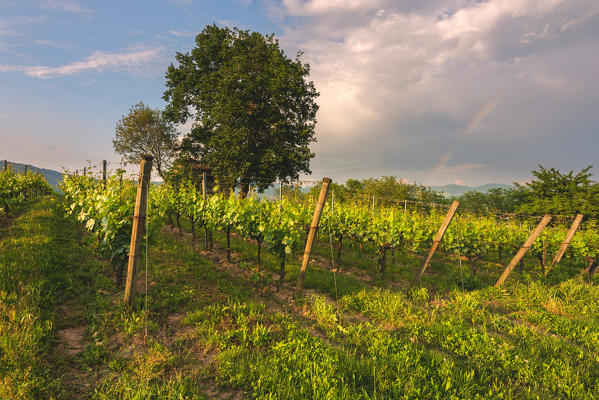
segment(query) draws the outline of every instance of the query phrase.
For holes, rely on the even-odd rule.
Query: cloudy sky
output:
[[[192,49],[195,34],[211,23],[276,34],[290,56],[301,50],[312,69],[311,77],[320,93],[313,177],[331,176],[334,180],[389,175],[429,184],[463,183],[469,185],[527,180],[538,164],[570,171],[596,163],[595,173],[599,176],[599,1],[593,0],[248,0],[96,1],[68,0],[0,0],[0,157],[53,169],[82,167],[88,160],[95,164],[105,157],[116,167],[119,160],[112,149],[115,122],[140,100],[154,107],[163,107],[164,73],[176,53]]]

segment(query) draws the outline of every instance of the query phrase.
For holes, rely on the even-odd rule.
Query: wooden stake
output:
[[[547,235],[544,235],[543,242],[543,250],[541,259],[541,263],[542,271],[543,275],[545,275],[545,269],[547,254]]]
[[[583,214],[578,214],[572,224],[566,236],[554,258],[550,266],[546,269],[545,273],[545,277],[547,277],[549,272],[553,267],[559,263],[571,241],[581,222],[583,218]]]
[[[460,203],[456,200],[454,200],[443,221],[435,237],[434,238],[433,243],[426,258],[425,259],[414,281],[414,285],[418,285],[425,271],[430,263],[435,252],[453,218],[458,207]]]
[[[87,170],[85,166],[83,169],[83,175],[86,176],[87,174],[86,175]]]
[[[8,162],[5,158],[4,163],[4,170],[6,171],[8,168]]]
[[[541,221],[525,242],[505,269],[502,274],[497,281],[494,286],[499,287],[503,284],[509,275],[515,267],[523,258],[538,236],[544,229],[551,219],[551,215],[545,215]]]
[[[135,296],[136,284],[136,278],[137,268],[141,254],[145,221],[146,217],[147,199],[148,192],[151,176],[152,164],[153,156],[143,155],[140,164],[140,172],[138,182],[136,202],[134,214],[129,256],[127,275],[124,300],[125,303],[131,305]]]
[[[103,180],[104,188],[106,188],[107,176],[107,161],[105,160],[103,160]],[[151,160],[150,163],[151,165]],[[143,157],[142,158],[143,160]]]
[[[312,244],[314,240],[315,233],[318,227],[323,208],[325,203],[330,183],[333,181],[326,176],[323,180],[320,194],[317,202],[305,247],[302,264],[300,270],[295,291],[295,298],[297,299],[301,296],[305,275],[309,260]]]

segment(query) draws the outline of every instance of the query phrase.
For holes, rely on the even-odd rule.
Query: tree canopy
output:
[[[309,65],[300,61],[301,52],[293,60],[287,57],[274,36],[209,24],[195,39],[195,46],[189,53],[176,53],[177,66],[170,65],[166,74],[166,88],[164,98],[168,103],[165,111],[171,121],[181,124],[192,121],[192,131],[182,139],[181,156],[210,166],[220,185],[231,187],[240,185],[243,194],[250,184],[262,191],[277,180],[290,181],[298,179],[300,173],[311,173],[309,164],[314,155],[308,146],[314,141],[315,118],[318,107],[315,100],[319,94],[312,83],[305,80],[309,75]]]
[[[165,119],[160,109],[153,109],[140,102],[130,108],[129,114],[123,117],[117,122],[113,144],[115,152],[119,154],[126,163],[139,163],[142,155],[148,154],[153,156],[153,165],[160,177],[165,180],[165,174],[175,154],[177,133],[172,123]]]
[[[520,207],[520,211],[530,213],[547,213],[567,215],[573,215],[577,213],[581,213],[588,217],[599,217],[599,184],[591,180],[592,175],[591,171],[592,165],[588,166],[577,173],[571,170],[567,173],[562,173],[554,168],[545,168],[539,164],[539,169],[532,171],[534,178],[525,186],[528,191],[527,201]]]
[[[538,169],[531,171],[533,178],[529,182],[524,184],[514,183],[515,187],[511,189],[492,189],[485,193],[473,191],[467,192],[458,198],[460,200],[462,209],[478,213],[511,213],[534,214],[539,215],[548,213],[557,215],[570,216],[580,213],[589,218],[599,218],[599,185],[592,180],[591,165],[577,172],[571,171],[565,174],[554,168],[547,168],[540,165]]]
[[[343,202],[350,202],[370,205],[374,196],[376,204],[387,206],[401,206],[400,202],[406,200],[427,203],[447,203],[448,201],[442,194],[422,185],[415,183],[405,183],[393,176],[385,176],[378,178],[369,178],[361,180],[353,179],[349,179],[343,184],[332,183],[329,188],[329,191],[334,191],[336,201]],[[312,196],[317,197],[322,184],[318,184],[309,190]]]

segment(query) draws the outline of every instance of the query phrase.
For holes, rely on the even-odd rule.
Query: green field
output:
[[[152,236],[147,259],[143,261],[136,302],[131,310],[122,304],[122,290],[115,287],[113,266],[96,252],[97,244],[73,218],[65,217],[60,197],[44,197],[31,201],[2,219],[0,234],[0,399],[58,398],[137,399],[269,398],[274,399],[398,398],[427,399],[475,398],[594,399],[599,391],[599,290],[579,277],[580,268],[566,259],[546,282],[541,277],[537,260],[530,255],[501,290],[490,287],[503,268],[493,262],[482,262],[476,275],[471,275],[468,265],[447,254],[437,254],[420,287],[409,285],[422,259],[422,254],[402,252],[390,256],[384,277],[379,274],[375,251],[366,245],[346,248],[340,273],[330,268],[331,249],[328,238],[320,238],[306,280],[306,297],[297,304],[291,298],[301,259],[296,255],[287,260],[287,276],[279,293],[276,288],[280,260],[265,251],[261,267],[255,266],[255,245],[234,235],[232,262],[226,262],[224,234],[215,233],[216,249],[209,253],[203,249],[203,236],[193,239],[185,222],[183,234],[166,226]]]

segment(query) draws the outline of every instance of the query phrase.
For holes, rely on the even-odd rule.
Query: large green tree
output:
[[[165,180],[166,174],[177,148],[176,141],[177,133],[172,123],[164,118],[162,112],[158,109],[153,109],[140,102],[130,108],[128,115],[124,116],[117,122],[113,144],[115,152],[121,155],[122,159],[125,163],[139,163],[142,155],[148,154],[153,156],[153,166],[161,178]]]
[[[177,66],[170,65],[166,74],[166,88],[164,98],[168,103],[165,112],[173,122],[181,124],[192,121],[192,131],[182,139],[181,154],[185,159],[191,158],[211,167],[221,186],[232,187],[240,185],[242,193],[246,193],[249,184],[261,191],[277,180],[291,181],[299,178],[300,173],[311,173],[309,164],[314,155],[308,146],[314,141],[315,116],[318,109],[315,99],[319,95],[312,82],[307,81],[310,66],[300,61],[301,52],[293,59],[287,57],[274,36],[213,25],[209,25],[196,37],[195,46],[189,53],[176,53]]]

